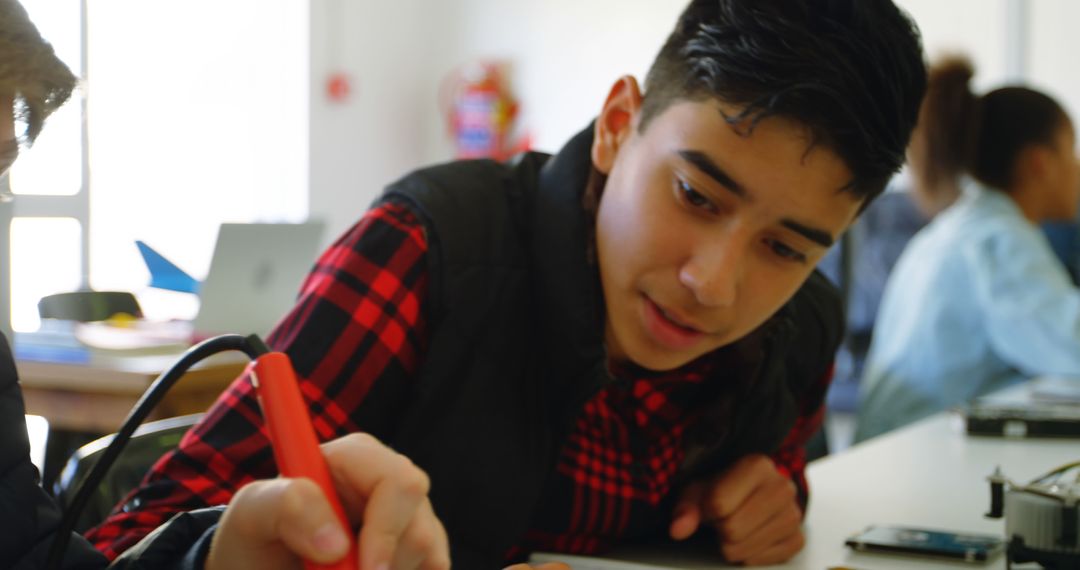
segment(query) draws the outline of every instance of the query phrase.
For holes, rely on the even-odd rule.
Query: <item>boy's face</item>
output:
[[[800,125],[779,117],[764,118],[747,137],[740,134],[721,115],[736,116],[738,109],[726,107],[716,101],[674,103],[651,120],[643,133],[637,129],[640,94],[632,78],[624,78],[613,90],[597,123],[593,152],[593,164],[608,176],[597,213],[597,253],[607,311],[606,338],[609,357],[656,370],[670,370],[747,335],[770,317],[796,292],[825,252],[855,218],[861,202],[843,188],[851,179],[852,173],[836,153],[820,145],[810,147],[807,131]]]

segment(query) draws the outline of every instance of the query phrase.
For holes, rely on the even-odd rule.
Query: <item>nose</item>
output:
[[[728,239],[721,242],[699,247],[679,269],[679,281],[691,291],[698,303],[704,306],[713,307],[731,306],[736,302],[745,271],[748,248],[736,239]]]

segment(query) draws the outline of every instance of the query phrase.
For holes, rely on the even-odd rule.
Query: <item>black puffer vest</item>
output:
[[[450,537],[454,568],[467,569],[501,568],[502,557],[523,535],[570,426],[586,402],[609,382],[603,340],[603,305],[597,268],[587,256],[591,225],[581,205],[590,167],[591,132],[588,128],[553,157],[532,152],[506,164],[489,161],[456,162],[417,171],[389,187],[380,200],[402,201],[419,214],[428,231],[430,284],[430,339],[416,384],[407,388],[377,384],[356,414],[366,420],[363,427],[409,457],[432,476],[431,500]],[[774,450],[795,419],[797,401],[826,370],[839,343],[841,322],[837,294],[816,275],[748,346],[729,352],[744,378],[717,392],[718,401],[738,398],[738,406],[717,406],[717,425],[702,431],[703,460],[696,469],[714,469],[744,452]],[[391,402],[404,402],[405,415],[394,417],[379,410]]]

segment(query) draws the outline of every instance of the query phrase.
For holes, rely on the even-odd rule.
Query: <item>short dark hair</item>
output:
[[[15,0],[0,0],[0,95],[12,96],[16,102],[13,110],[0,110],[0,112],[14,112],[14,117],[27,125],[22,137],[24,143],[32,143],[42,129],[45,119],[69,98],[76,84],[76,78],[67,67],[56,55],[51,45],[42,38],[23,7]]]
[[[1054,146],[1057,133],[1069,124],[1069,118],[1059,103],[1047,94],[1024,87],[1013,86],[996,89],[982,96],[976,106],[978,135],[975,140],[970,169],[975,178],[986,185],[1006,191],[1012,185],[1017,158],[1022,150],[1033,145]]]
[[[759,120],[772,115],[785,116],[809,127],[812,144],[822,144],[837,152],[854,174],[847,189],[864,200],[864,205],[883,190],[892,175],[900,169],[926,86],[926,71],[919,33],[911,19],[888,0],[691,0],[648,72],[639,128],[645,130],[650,120],[677,101],[715,99],[744,108],[738,116],[728,118],[734,125],[749,120],[750,130]]]

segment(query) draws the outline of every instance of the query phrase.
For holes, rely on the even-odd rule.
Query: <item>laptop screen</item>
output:
[[[206,279],[199,287],[200,307],[193,323],[194,334],[199,337],[228,333],[266,335],[293,306],[303,280],[313,266],[320,248],[324,225],[320,221],[296,224],[274,223],[222,224]]]

